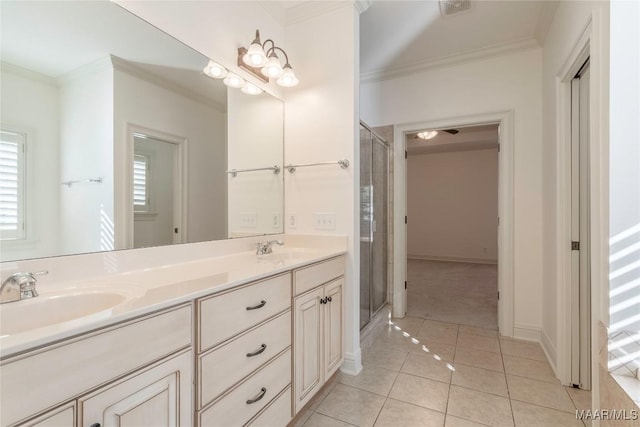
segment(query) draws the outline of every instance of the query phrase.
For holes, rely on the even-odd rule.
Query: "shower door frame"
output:
[[[373,278],[373,220],[373,211],[369,229],[369,249],[368,253],[369,263],[369,317],[366,323],[360,325],[360,330],[366,327],[383,307],[391,301],[389,296],[392,283],[389,279],[389,232],[391,224],[389,218],[390,209],[387,205],[387,220],[386,229],[387,241],[385,247],[385,263],[387,264],[385,274],[386,285],[385,298],[384,302],[379,307],[374,310]],[[371,155],[369,161],[370,180],[369,183],[371,187],[371,205],[373,210],[373,188],[372,182],[373,170],[373,144],[377,143],[383,146],[387,150],[386,161],[387,165],[386,170],[387,179],[385,192],[389,198],[391,181],[389,177],[392,155],[392,149],[385,139],[372,130],[366,123],[360,120],[360,125],[370,132]],[[362,286],[362,278],[360,278],[360,286]]]

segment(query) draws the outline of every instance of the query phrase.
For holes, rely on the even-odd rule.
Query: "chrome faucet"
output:
[[[256,255],[264,255],[273,253],[273,249],[272,248],[273,244],[282,245],[284,245],[284,241],[278,240],[270,240],[265,243],[257,243]]]
[[[18,272],[8,277],[2,284],[0,288],[0,304],[18,301],[24,299],[30,299],[38,296],[36,285],[37,281],[35,276],[48,274],[48,271],[33,272],[35,273],[25,272]]]

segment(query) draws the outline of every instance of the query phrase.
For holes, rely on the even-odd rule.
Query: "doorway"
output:
[[[406,134],[407,160],[407,315],[446,322],[497,330],[498,208],[498,152],[499,138],[498,123],[469,126],[455,126],[442,129],[426,129]]]
[[[571,81],[571,300],[571,384],[587,390],[591,390],[591,287],[590,264],[590,211],[589,130],[589,87],[590,81],[589,61],[588,58]]]

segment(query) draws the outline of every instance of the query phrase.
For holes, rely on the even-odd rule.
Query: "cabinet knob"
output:
[[[92,424],[88,427],[101,427],[101,424],[99,423],[95,423],[93,424]]]
[[[327,300],[330,302],[332,301],[332,297],[330,296],[326,298],[328,299]]]

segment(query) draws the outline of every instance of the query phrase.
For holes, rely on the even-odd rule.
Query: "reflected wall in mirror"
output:
[[[0,261],[223,239],[242,236],[281,233],[283,210],[283,103],[265,92],[256,96],[243,93],[201,73],[209,59],[111,2],[51,2],[0,2],[1,59],[0,80]],[[249,172],[239,172],[246,169],[263,169]]]

